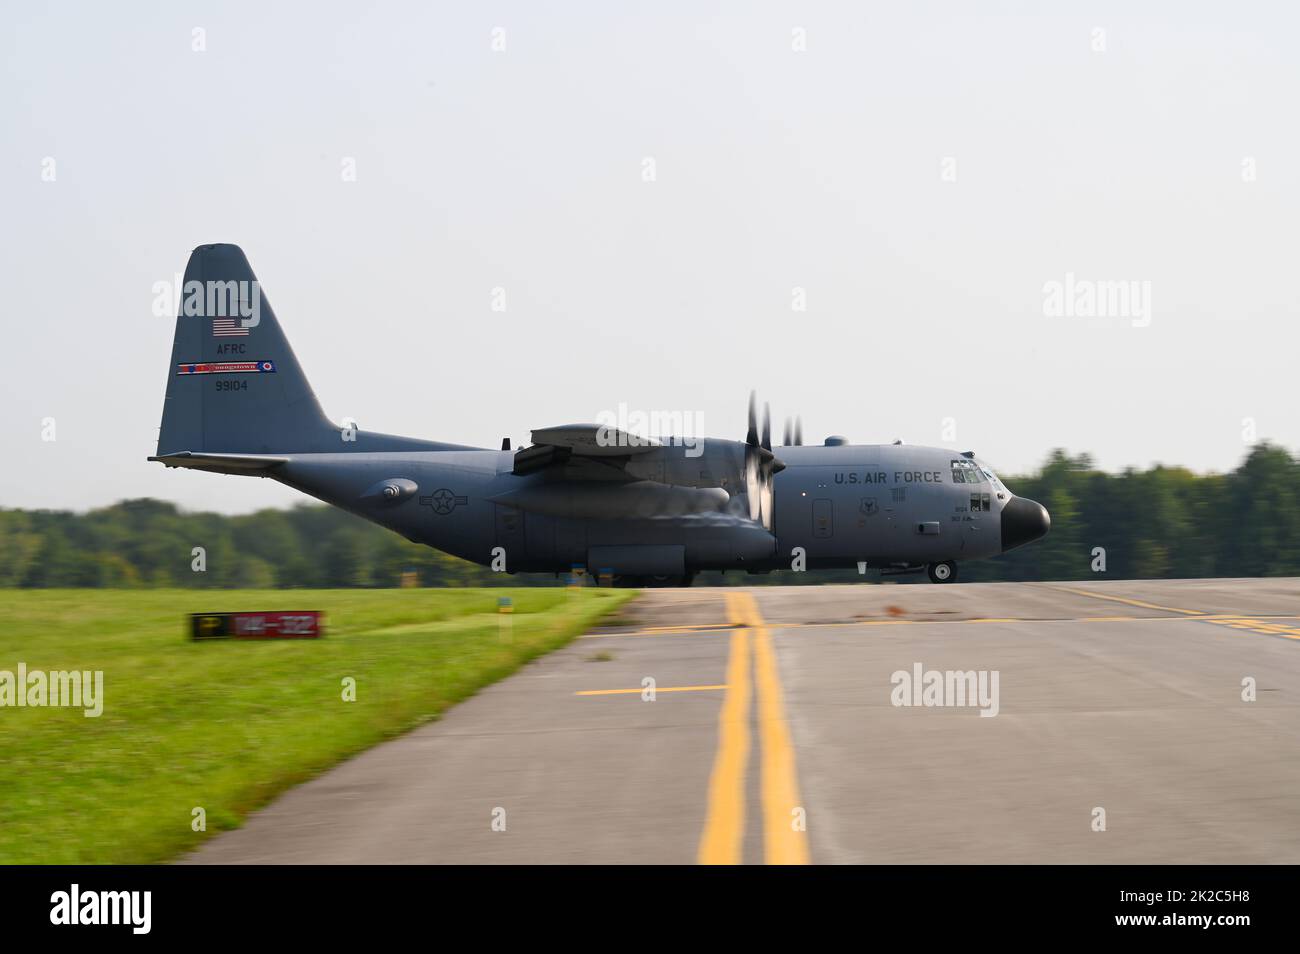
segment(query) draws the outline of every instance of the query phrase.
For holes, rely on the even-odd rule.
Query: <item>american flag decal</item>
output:
[[[213,317],[212,322],[212,333],[214,337],[249,336],[249,329],[242,326],[239,318],[229,317]]]
[[[273,361],[267,360],[243,361],[184,363],[178,365],[177,375],[231,373],[274,373],[276,369]]]

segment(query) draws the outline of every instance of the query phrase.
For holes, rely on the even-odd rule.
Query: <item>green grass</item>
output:
[[[563,644],[631,596],[629,590],[497,589],[344,591],[0,590],[0,670],[103,670],[105,708],[100,718],[86,718],[80,708],[0,708],[0,863],[144,863],[171,859],[220,829],[238,827],[243,817],[279,793],[354,754],[430,719],[530,660]],[[326,637],[318,640],[190,642],[186,626],[188,612],[317,609],[326,611]],[[515,606],[504,631],[495,601],[508,594]],[[207,834],[190,830],[194,807],[206,810]],[[342,679],[355,678],[357,701],[344,703]]]

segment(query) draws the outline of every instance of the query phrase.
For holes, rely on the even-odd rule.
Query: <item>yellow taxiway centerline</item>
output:
[[[809,860],[803,806],[799,795],[793,743],[785,713],[782,690],[771,632],[762,617],[755,598],[747,593],[726,593],[725,597],[729,621],[734,627],[728,669],[728,692],[720,717],[719,743],[710,783],[708,808],[698,854],[700,864],[737,864],[742,860],[745,808],[745,782],[749,744],[750,662],[750,638],[752,634],[760,751],[760,798],[762,807],[764,859],[767,864],[807,864]]]
[[[755,598],[747,593],[738,594],[734,609],[741,613],[754,632],[759,731],[761,748],[760,790],[764,817],[764,855],[766,863],[786,865],[809,864],[806,830],[804,824],[805,810],[799,795],[793,743],[784,708],[783,695],[771,632],[762,617]]]
[[[745,777],[750,745],[749,714],[751,696],[749,634],[745,627],[732,630],[727,668],[727,688],[719,716],[719,740],[709,784],[706,817],[697,852],[698,863],[714,865],[741,863],[745,814]],[[729,613],[732,605],[732,594],[726,594]]]

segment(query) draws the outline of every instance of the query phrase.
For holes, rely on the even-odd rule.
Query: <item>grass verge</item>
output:
[[[103,670],[105,707],[98,718],[86,718],[81,709],[0,707],[0,863],[145,863],[167,860],[198,845],[206,835],[192,830],[193,808],[205,809],[207,833],[238,826],[243,817],[278,794],[370,746],[437,717],[449,707],[573,638],[632,596],[629,590],[479,589],[248,591],[138,590],[0,590],[0,670]],[[189,612],[318,609],[326,611],[326,637],[319,640],[189,642],[186,625]],[[504,624],[495,607],[500,596],[511,597],[514,608]],[[343,702],[344,679],[355,679],[356,702]]]

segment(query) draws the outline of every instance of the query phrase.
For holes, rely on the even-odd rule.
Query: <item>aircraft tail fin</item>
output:
[[[157,451],[160,457],[182,453],[284,454],[338,447],[339,431],[325,416],[241,248],[230,243],[198,246],[191,254],[178,298],[179,306]]]

